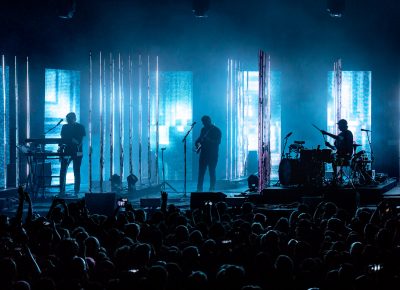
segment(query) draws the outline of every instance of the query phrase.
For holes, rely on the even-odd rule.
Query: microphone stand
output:
[[[43,136],[47,135],[48,133],[52,131],[59,126],[62,122],[62,121],[58,123],[43,134]]]
[[[186,197],[186,188],[187,166],[187,161],[186,157],[187,149],[187,138],[191,131],[193,130],[195,123],[193,123],[188,131],[184,137],[182,141],[184,144],[184,193],[183,197]]]

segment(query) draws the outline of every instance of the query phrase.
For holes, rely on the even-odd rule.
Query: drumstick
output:
[[[317,125],[312,124],[312,126],[316,128],[316,129],[321,132],[323,131],[316,126]]]
[[[316,125],[312,124],[313,128],[314,127],[322,133],[322,130],[317,127]],[[324,140],[324,145],[327,141],[326,137],[323,133],[322,135]]]

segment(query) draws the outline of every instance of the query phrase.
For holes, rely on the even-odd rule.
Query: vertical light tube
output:
[[[268,58],[267,83],[267,90],[266,119],[267,117],[265,128],[266,126],[266,132],[265,136],[266,144],[265,148],[266,156],[265,161],[266,171],[265,182],[265,186],[269,186],[270,184],[271,170],[271,146],[270,142],[271,136],[271,85],[271,59],[270,54],[268,54]]]
[[[263,141],[264,133],[264,126],[263,117],[264,111],[265,89],[265,56],[264,52],[260,50],[259,55],[259,87],[258,110],[258,166],[259,184],[258,188],[260,191],[263,189],[264,183],[264,140]]]
[[[114,113],[115,109],[114,102],[115,91],[114,74],[114,60],[112,56],[112,54],[110,54],[110,180],[113,174],[114,156]]]
[[[229,180],[229,133],[229,110],[230,82],[230,59],[228,59],[227,66],[227,76],[226,103],[226,150],[226,156],[225,165],[226,169],[225,171],[226,175],[226,179]]]
[[[230,181],[233,177],[233,117],[234,111],[233,113],[234,107],[233,108],[234,101],[233,103],[234,91],[234,86],[233,88],[234,82],[234,63],[232,59],[231,62],[231,82],[230,87],[231,85],[230,92],[230,129],[229,127],[230,141],[229,139],[230,147],[229,149],[230,153],[230,166],[229,171]]]
[[[103,147],[102,151],[103,157],[102,156],[103,164],[103,171],[102,169],[103,175],[103,182],[105,179],[105,174],[106,176],[105,169],[105,165],[106,161],[105,159],[106,155],[105,150],[106,152],[107,138],[107,124],[107,92],[106,87],[107,89],[106,83],[107,85],[106,66],[106,59],[103,55],[103,93],[102,91],[103,99],[102,103],[103,109],[102,107],[103,116],[103,120],[102,124],[103,130],[102,129],[103,135]],[[104,183],[103,186],[104,188]]]
[[[156,60],[156,78],[155,83],[156,89],[156,96],[155,94],[156,100],[156,106],[155,110],[156,110],[155,114],[156,122],[156,139],[155,160],[155,178],[157,185],[159,182],[159,168],[158,161],[159,155],[158,157],[159,151],[159,59],[157,55]]]
[[[139,154],[138,158],[139,166],[138,164],[139,170],[139,181],[141,186],[142,184],[142,121],[143,123],[142,116],[142,59],[140,54],[139,56],[139,70],[138,75],[139,79],[138,92],[138,107],[139,114],[138,119],[139,117],[138,124],[138,140]]]
[[[245,92],[244,83],[244,74],[242,70],[241,74],[242,88],[241,92],[242,96],[242,131],[243,135],[242,138],[243,145],[242,143],[243,151],[243,161],[242,176],[246,176],[246,168],[248,152],[248,143],[246,139],[248,137],[245,135],[245,131],[246,109],[246,100],[244,90]]]
[[[30,138],[30,88],[29,69],[29,57],[27,57],[26,60],[26,137],[27,139]],[[30,175],[29,174],[29,164],[26,164],[26,176]]]
[[[124,169],[124,150],[123,146],[124,142],[124,126],[123,122],[124,118],[124,105],[123,84],[123,61],[121,61],[121,56],[119,53],[119,58],[118,62],[119,70],[118,68],[119,74],[118,78],[119,94],[119,137],[120,167],[120,178],[122,184]]]
[[[5,66],[5,57],[6,56],[2,55],[2,81],[3,101],[3,153],[4,161],[3,165],[4,177],[4,188],[7,188],[7,152],[6,147],[7,149],[7,106],[6,85],[6,79],[5,75],[6,71]]]
[[[133,173],[133,99],[132,86],[133,88],[132,81],[132,60],[130,55],[129,55],[128,59],[128,63],[129,75],[128,73],[129,81],[129,174],[132,175]]]
[[[100,129],[99,127],[100,141],[100,157],[99,162],[100,160],[99,169],[100,167],[99,178],[100,192],[103,192],[103,188],[104,166],[104,146],[103,125],[103,74],[103,69],[102,65],[103,63],[102,58],[102,54],[100,51],[99,62],[99,120],[100,118],[99,123]]]
[[[238,61],[235,61],[234,70],[234,97],[233,102],[234,100],[233,106],[234,104],[234,117],[233,121],[234,133],[234,143],[233,141],[234,147],[234,159],[233,157],[234,162],[233,166],[234,170],[233,178],[236,179],[237,177],[238,153],[239,144],[238,143],[238,125],[239,111],[237,105],[238,107],[238,78],[237,80],[238,74]]]
[[[17,63],[17,58],[15,55],[15,60],[14,65],[15,63],[14,70],[14,84],[15,90],[14,88],[15,96],[15,138],[16,146],[20,145],[19,144],[19,99],[18,84]],[[19,172],[20,166],[19,168],[20,162],[19,150],[17,148],[16,152],[15,161],[16,166],[15,175],[16,186],[19,186],[19,181],[20,179]]]
[[[151,166],[151,106],[150,85],[150,57],[148,54],[147,63],[147,101],[148,105],[147,109],[148,113],[147,124],[148,130],[147,135],[147,145],[148,173],[148,182],[150,186],[151,184],[151,179],[152,175]]]
[[[93,178],[92,173],[92,156],[93,152],[92,147],[92,120],[93,100],[93,71],[92,54],[90,51],[89,58],[89,148],[88,152],[89,156],[89,193],[93,192],[92,191],[92,182]]]

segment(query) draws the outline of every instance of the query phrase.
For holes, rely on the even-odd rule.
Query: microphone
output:
[[[284,139],[286,139],[291,136],[293,132],[291,132],[287,134]]]
[[[361,131],[367,132],[371,132],[371,130],[365,129],[361,129]]]
[[[191,127],[195,127],[193,126],[198,122],[193,122],[191,126]]]
[[[56,127],[57,126],[61,124],[62,121],[63,123],[63,119],[59,119],[61,120],[57,123]]]

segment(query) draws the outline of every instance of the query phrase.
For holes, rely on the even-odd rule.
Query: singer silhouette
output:
[[[83,155],[82,150],[82,144],[83,138],[86,134],[84,126],[76,122],[76,114],[72,112],[66,115],[67,124],[63,125],[61,131],[61,138],[66,141],[66,145],[60,149],[68,156],[61,157],[60,182],[60,195],[65,195],[65,191],[66,177],[68,167],[71,161],[73,162],[74,180],[74,188],[75,194],[78,194],[80,190],[80,169]]]
[[[197,191],[199,192],[203,191],[203,185],[204,177],[207,167],[208,167],[210,178],[210,184],[209,191],[214,191],[216,182],[216,168],[218,160],[218,155],[219,145],[221,142],[221,132],[219,128],[212,124],[211,118],[208,116],[203,116],[202,119],[203,127],[199,136],[195,143],[196,147],[200,153],[199,162],[198,180],[197,187]]]

